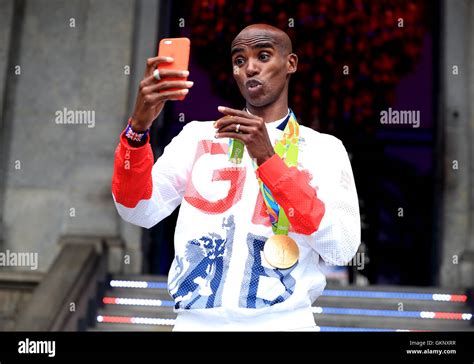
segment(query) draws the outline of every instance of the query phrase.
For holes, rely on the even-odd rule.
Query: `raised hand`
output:
[[[232,138],[240,140],[244,143],[250,156],[255,159],[259,166],[272,156],[275,152],[269,137],[267,131],[263,118],[250,114],[245,111],[232,109],[227,107],[219,106],[217,110],[226,115],[215,121],[214,126],[217,129],[216,134],[216,138]]]
[[[168,63],[173,62],[173,59],[169,57],[158,57],[147,58],[147,65],[144,77],[140,83],[139,89],[133,114],[131,120],[132,129],[137,132],[144,131],[149,128],[162,110],[164,105],[167,100],[176,100],[187,94],[193,85],[192,81],[169,80],[169,78],[186,77],[190,74],[187,70],[159,70],[160,81],[156,79],[153,74],[158,64],[167,62]]]

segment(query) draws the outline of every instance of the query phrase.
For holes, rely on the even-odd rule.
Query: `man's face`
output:
[[[279,48],[276,41],[270,32],[263,31],[259,29],[250,29],[244,31],[237,36],[232,45],[231,54],[232,58],[233,74],[242,95],[249,104],[256,107],[261,107],[275,102],[285,88],[289,71],[288,54],[284,54],[283,50]]]

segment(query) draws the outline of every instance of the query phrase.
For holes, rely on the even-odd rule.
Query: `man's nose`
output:
[[[260,72],[260,70],[255,60],[249,59],[247,64],[246,73],[247,77],[252,77],[256,75]]]

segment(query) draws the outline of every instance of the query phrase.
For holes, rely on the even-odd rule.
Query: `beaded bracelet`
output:
[[[150,129],[145,130],[147,131],[141,132],[134,132],[131,126],[130,119],[127,127],[125,130],[125,137],[133,141],[140,142],[144,141],[146,139]]]

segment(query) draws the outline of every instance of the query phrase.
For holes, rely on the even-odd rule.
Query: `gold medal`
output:
[[[286,235],[278,234],[267,239],[264,246],[264,256],[268,263],[274,267],[280,269],[287,269],[295,265],[298,260],[299,254],[299,249],[295,241],[291,238]]]

